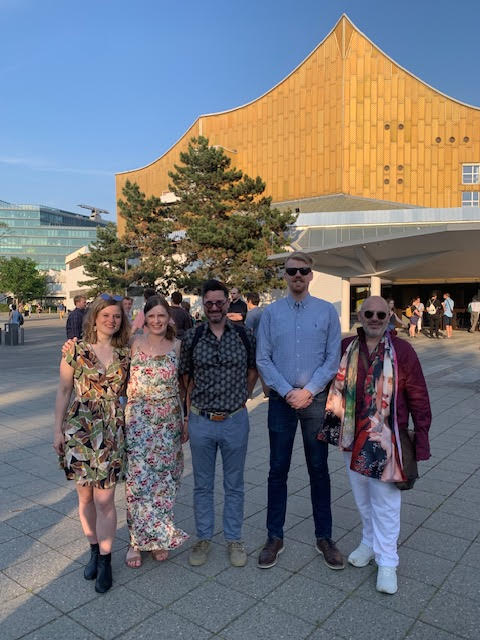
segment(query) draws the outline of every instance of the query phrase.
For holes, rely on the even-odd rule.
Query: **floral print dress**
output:
[[[71,346],[64,359],[74,369],[74,389],[75,397],[67,412],[65,419],[66,426],[64,454],[60,458],[60,464],[69,480],[75,480],[78,484],[105,489],[113,488],[123,473],[124,463],[124,416],[123,409],[119,401],[125,390],[130,359],[130,348],[114,348],[113,361],[106,369],[96,355],[91,345],[81,341]]]
[[[127,458],[126,479],[127,520],[130,534],[130,544],[132,548],[145,551],[176,549],[189,537],[186,533],[175,527],[173,510],[183,468],[183,455],[181,443],[182,414],[179,399],[177,372],[177,358],[174,350],[162,356],[151,356],[138,349],[132,356],[130,375],[127,392],[128,400],[125,412]]]

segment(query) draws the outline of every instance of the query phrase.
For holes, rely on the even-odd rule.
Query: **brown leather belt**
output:
[[[243,410],[244,406],[237,409],[232,412],[212,411],[200,410],[193,406],[190,406],[190,410],[193,414],[201,416],[206,418],[212,421],[221,422]]]

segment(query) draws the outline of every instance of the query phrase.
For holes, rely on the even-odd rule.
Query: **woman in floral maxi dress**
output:
[[[132,358],[127,392],[128,400],[125,413],[125,424],[127,455],[126,484],[127,522],[130,534],[130,545],[126,559],[127,565],[132,568],[141,567],[141,551],[151,551],[155,560],[161,561],[166,559],[169,549],[178,548],[189,536],[174,525],[173,510],[183,468],[182,442],[186,439],[179,396],[177,365],[179,343],[175,339],[175,331],[170,322],[169,305],[163,297],[156,296],[149,299],[144,307],[145,321],[148,332],[135,340],[132,346]]]
[[[60,364],[60,381],[56,400],[54,441],[53,445],[60,458],[60,462],[69,480],[75,480],[79,503],[79,515],[82,527],[91,547],[91,557],[84,571],[85,580],[96,579],[95,590],[102,593],[108,590],[112,585],[111,564],[111,551],[116,529],[116,513],[114,501],[115,485],[123,473],[124,459],[124,421],[120,398],[124,394],[131,352],[128,347],[129,325],[120,303],[121,298],[116,299],[107,294],[101,294],[92,304],[85,319],[84,328],[84,340],[77,343],[71,342],[65,345],[65,355]],[[68,408],[72,389],[75,393],[75,399]]]

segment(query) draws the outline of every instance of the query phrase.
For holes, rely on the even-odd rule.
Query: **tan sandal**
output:
[[[130,568],[135,569],[141,567],[142,563],[142,559],[141,552],[129,546],[126,556],[125,560],[125,564]]]
[[[154,550],[151,552],[154,560],[158,562],[162,562],[166,560],[168,557],[168,550]]]

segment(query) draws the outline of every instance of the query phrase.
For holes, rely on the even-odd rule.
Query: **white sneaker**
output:
[[[353,551],[352,551],[348,557],[348,562],[352,565],[356,567],[363,567],[369,564],[369,563],[375,556],[373,549],[369,547],[363,543],[359,543],[361,544]]]
[[[376,589],[377,591],[389,594],[395,594],[398,588],[397,585],[396,567],[379,566],[377,576]]]

